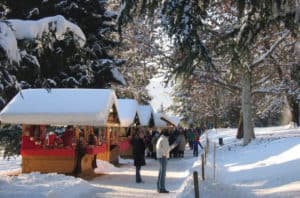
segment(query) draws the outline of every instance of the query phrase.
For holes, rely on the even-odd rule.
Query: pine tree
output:
[[[102,88],[109,87],[111,82],[122,83],[118,77],[122,75],[117,70],[124,62],[113,57],[112,50],[118,46],[118,36],[115,23],[116,14],[106,9],[106,5],[105,1],[92,0],[90,1],[79,0],[75,1],[64,1],[58,0],[54,1],[32,0],[27,1],[17,0],[15,1],[0,1],[0,5],[9,8],[9,11],[4,14],[3,18],[8,19],[13,19],[36,20],[45,17],[58,15],[62,15],[67,19],[76,24],[81,28],[87,37],[87,41],[85,47],[80,47],[73,37],[72,33],[67,33],[64,40],[58,40],[54,34],[46,34],[40,39],[19,41],[19,48],[25,54],[19,65],[12,65],[6,61],[6,57],[2,56],[1,72],[7,80],[1,80],[0,84],[2,88],[0,96],[2,102],[6,103],[19,89],[33,87],[31,88],[40,87],[48,88],[59,87],[85,87]]]
[[[40,38],[29,40],[18,40],[18,46],[22,55],[22,59],[19,63],[11,62],[8,58],[4,50],[0,48],[0,111],[7,103],[19,90],[27,88],[59,88],[63,87],[68,88],[80,87],[87,88],[103,88],[110,87],[112,83],[125,83],[122,79],[122,75],[118,72],[118,68],[125,64],[123,60],[115,58],[112,52],[119,44],[119,40],[115,21],[117,14],[106,9],[106,1],[91,0],[87,1],[83,0],[55,0],[51,1],[39,0],[16,0],[12,1],[8,0],[0,0],[1,20],[11,19],[36,20],[51,16],[62,15],[68,20],[76,24],[82,29],[86,36],[86,43],[83,47],[79,45],[72,32],[67,32],[64,36],[63,40],[57,38],[54,32],[46,33]],[[16,153],[18,147],[13,143],[20,142],[16,135],[14,140],[8,138],[9,133],[0,133],[0,143],[3,143],[2,139],[11,140],[10,143],[5,142],[7,154]]]

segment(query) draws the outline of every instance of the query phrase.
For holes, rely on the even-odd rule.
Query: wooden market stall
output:
[[[138,104],[136,100],[132,99],[118,99],[118,110],[120,121],[120,126],[118,137],[119,152],[118,154],[123,157],[128,157],[132,156],[132,148],[130,142],[131,139],[136,131],[137,127],[139,127],[141,122],[141,120],[140,116],[138,112]]]
[[[110,142],[103,139],[98,139],[94,130],[98,127],[103,127],[118,126],[119,122],[118,115],[116,111],[116,97],[113,90],[97,89],[53,89],[49,90],[43,89],[26,89],[17,94],[0,113],[0,119],[1,123],[14,124],[22,124],[22,141],[21,145],[22,165],[22,172],[27,173],[36,171],[44,173],[53,172],[75,174],[81,176],[92,174],[96,163],[96,155],[100,153],[107,155],[107,147]],[[54,131],[59,127],[65,133],[59,134]]]

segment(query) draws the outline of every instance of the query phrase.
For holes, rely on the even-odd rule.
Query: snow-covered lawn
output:
[[[257,137],[251,144],[245,147],[241,145],[241,141],[235,139],[236,129],[220,129],[208,131],[208,138],[213,142],[218,142],[218,137],[223,137],[225,145],[221,147],[217,145],[216,160],[216,178],[213,180],[213,161],[212,142],[206,166],[206,180],[201,182],[201,165],[200,156],[197,158],[192,156],[192,152],[187,148],[184,159],[172,159],[168,160],[166,188],[172,192],[169,194],[158,194],[156,191],[156,183],[158,171],[158,162],[152,159],[147,159],[147,165],[143,167],[141,172],[144,183],[138,184],[135,183],[135,169],[131,160],[121,160],[122,165],[119,167],[114,167],[108,163],[99,161],[97,171],[100,175],[91,181],[87,181],[69,176],[54,174],[41,174],[37,173],[27,174],[22,174],[18,176],[6,176],[7,173],[13,173],[18,170],[21,158],[17,158],[10,161],[6,161],[0,158],[0,197],[86,197],[173,197],[185,198],[194,196],[193,182],[192,174],[195,169],[199,174],[200,193],[200,197],[216,198],[220,197],[224,198],[257,197],[300,197],[300,128],[292,128],[289,126],[282,127],[260,128],[255,129]],[[206,134],[201,138],[204,145]]]
[[[219,137],[223,137],[225,144],[223,147],[218,147],[216,155],[216,181],[206,181],[204,186],[208,188],[200,190],[209,195],[205,197],[218,197],[222,195],[220,188],[224,188],[225,195],[231,191],[238,193],[234,197],[238,197],[239,192],[244,197],[300,197],[300,128],[295,129],[290,126],[283,127],[261,128],[255,128],[257,138],[249,145],[245,147],[241,146],[241,142],[235,139],[236,129],[219,129],[209,131],[208,136],[212,141],[217,142]],[[211,152],[207,169],[212,179],[213,156]],[[215,196],[209,191],[215,191]]]

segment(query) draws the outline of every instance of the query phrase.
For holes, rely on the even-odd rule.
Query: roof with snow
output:
[[[164,115],[161,113],[154,113],[154,123],[155,127],[159,127],[164,128],[162,127],[167,127],[167,123],[163,120],[160,118]]]
[[[19,124],[67,125],[79,125],[102,126],[110,125],[114,123],[118,122],[118,116],[116,112],[114,112],[117,99],[114,91],[109,89],[53,89],[49,90],[43,89],[26,89],[18,93],[0,113],[0,119],[1,123]]]
[[[162,114],[161,119],[166,121],[168,123],[174,126],[178,126],[179,122],[180,122],[180,118],[176,116],[174,116],[166,115]]]
[[[150,125],[151,117],[152,115],[153,117],[153,110],[151,105],[139,105],[138,108],[138,113],[140,120],[140,125],[143,126],[148,126]]]
[[[138,104],[136,100],[132,99],[117,99],[117,108],[119,116],[120,122],[121,127],[128,127],[137,122],[140,123],[140,119],[138,113]]]

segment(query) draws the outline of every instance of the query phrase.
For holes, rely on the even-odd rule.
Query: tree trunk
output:
[[[218,128],[217,122],[218,124],[217,118],[218,120],[217,115],[218,114],[214,114],[213,118],[214,116],[214,128]]]
[[[299,104],[297,100],[296,99],[297,96],[293,97],[290,103],[290,107],[293,109],[291,109],[292,113],[292,119],[294,120],[292,120],[298,127],[299,125]]]
[[[251,141],[254,137],[253,123],[252,120],[252,112],[251,93],[251,72],[246,69],[243,74],[242,79],[242,103],[243,121],[244,141],[243,140],[244,145],[246,145],[251,142]]]
[[[243,115],[241,111],[240,113],[238,127],[238,129],[236,137],[238,139],[242,139],[244,137],[243,124]]]

